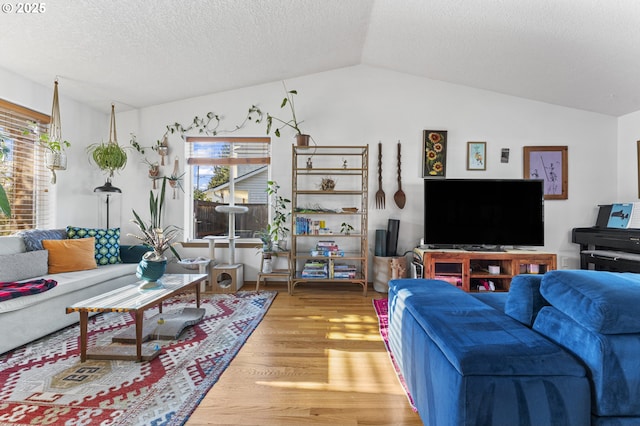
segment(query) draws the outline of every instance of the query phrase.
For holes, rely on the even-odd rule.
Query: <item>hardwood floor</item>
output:
[[[360,286],[302,284],[297,287],[293,296],[288,295],[284,284],[272,282],[265,288],[279,292],[266,316],[238,354],[189,419],[187,425],[336,425],[423,425],[418,414],[413,412],[393,369],[378,331],[378,323],[371,299],[387,297],[370,289],[367,296],[363,298]]]

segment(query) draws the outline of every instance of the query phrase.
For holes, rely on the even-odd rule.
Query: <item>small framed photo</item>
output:
[[[544,199],[568,199],[568,146],[523,146],[524,170],[524,179],[542,179],[544,182]]]
[[[486,170],[486,142],[467,142],[467,170],[477,170],[481,171]]]

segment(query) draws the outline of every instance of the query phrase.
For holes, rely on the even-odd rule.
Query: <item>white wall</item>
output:
[[[447,178],[522,178],[522,146],[567,145],[569,164],[569,199],[546,201],[546,249],[570,260],[567,267],[578,267],[577,246],[569,242],[572,227],[594,225],[598,204],[628,199],[636,196],[635,135],[632,149],[621,143],[626,124],[639,117],[622,117],[620,139],[617,134],[618,120],[613,117],[531,101],[371,67],[361,65],[287,80],[288,89],[298,89],[296,100],[297,113],[304,122],[301,127],[321,145],[370,145],[370,244],[372,253],[375,229],[386,227],[388,218],[401,219],[399,251],[411,250],[423,234],[421,161],[423,129],[448,130]],[[243,120],[250,104],[259,104],[262,110],[278,115],[283,92],[280,81],[262,85],[119,113],[117,119],[120,145],[128,145],[130,132],[135,132],[141,144],[149,146],[163,135],[166,125],[176,122],[187,124],[196,116],[213,111],[225,117],[220,128],[230,129]],[[98,209],[92,189],[104,182],[104,177],[87,163],[85,151],[81,147],[108,137],[108,117],[63,98],[61,102],[63,136],[75,143],[70,152],[71,170],[60,173],[57,191],[59,201],[57,225],[63,226],[71,222],[86,225],[95,224]],[[135,230],[128,222],[132,208],[146,213],[151,184],[141,155],[132,151],[127,168],[113,180],[115,185],[123,189],[122,220],[123,234]],[[23,82],[16,86],[0,78],[0,94],[5,98],[45,112],[50,111],[51,89]],[[282,194],[291,194],[290,176],[292,133],[285,132],[280,139],[274,138],[272,177],[280,183]],[[487,141],[487,171],[466,171],[466,145],[468,141]],[[376,162],[378,140],[383,142],[383,188],[387,195],[386,210],[375,210],[373,194],[377,188]],[[393,194],[396,190],[396,142],[402,141],[403,162],[402,167],[403,189],[407,196],[406,206],[402,211],[393,204]],[[183,194],[176,200],[168,199],[165,223],[184,224]],[[174,135],[170,140],[170,161],[163,171],[169,175],[176,154],[184,171],[184,143]],[[264,135],[266,125],[249,124],[235,135]],[[510,163],[500,163],[501,148],[510,148]],[[617,182],[634,182],[631,190]],[[63,79],[60,85],[61,98],[65,96]]]
[[[638,181],[639,171],[637,143],[640,139],[640,110],[639,111],[620,117],[618,121],[618,154],[617,163],[618,183],[617,198],[613,201],[622,202],[636,202],[638,199]]]
[[[616,171],[610,166],[618,160],[616,146],[617,119],[613,117],[541,103],[365,66],[354,66],[286,81],[288,88],[299,90],[296,99],[297,113],[304,121],[301,127],[321,145],[370,145],[370,247],[374,241],[374,230],[386,227],[388,218],[401,219],[399,251],[409,250],[417,244],[423,232],[421,163],[422,133],[424,129],[448,129],[447,177],[468,178],[521,178],[523,174],[522,146],[567,145],[569,158],[569,199],[546,201],[546,249],[569,259],[568,267],[578,267],[577,247],[569,241],[572,227],[594,225],[598,203],[616,201]],[[265,111],[278,115],[283,92],[280,81],[268,84],[161,105],[119,115],[119,133],[126,135],[133,130],[143,144],[149,145],[162,136],[166,125],[174,122],[189,123],[193,116],[213,111],[226,116],[220,128],[231,128],[242,120],[249,105],[257,103]],[[285,132],[280,139],[274,138],[272,177],[280,183],[284,194],[290,193],[291,133]],[[487,141],[487,171],[466,171],[466,145],[466,141]],[[377,188],[376,161],[378,140],[383,142],[383,188],[387,195],[386,210],[375,210],[373,194]],[[407,203],[403,211],[396,207],[392,197],[396,189],[396,142],[402,141],[403,162],[402,177]],[[168,201],[173,204],[167,221],[181,224],[185,215],[180,202]],[[128,190],[125,203],[142,210],[147,198]],[[130,167],[122,174],[132,181],[144,181],[145,169]],[[172,155],[181,155],[180,164],[184,165],[183,144],[176,136],[170,140]],[[266,127],[251,124],[235,134],[262,135]],[[500,163],[500,150],[509,147],[511,156],[508,164]]]

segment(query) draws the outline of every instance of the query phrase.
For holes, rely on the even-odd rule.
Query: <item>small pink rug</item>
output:
[[[389,345],[388,338],[388,299],[373,299],[373,305],[379,321],[379,326],[380,334],[382,338],[397,376],[405,392],[409,402],[414,412],[417,412],[414,402],[407,388],[405,380],[400,371]]]

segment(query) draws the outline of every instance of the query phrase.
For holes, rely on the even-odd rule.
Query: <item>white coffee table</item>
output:
[[[200,288],[199,283],[207,279],[208,274],[164,274],[159,281],[160,285],[157,289],[140,290],[139,286],[143,281],[134,282],[136,278],[132,276],[132,284],[89,299],[84,300],[66,308],[66,313],[79,312],[80,318],[81,363],[89,359],[110,359],[144,361],[149,361],[158,355],[161,350],[154,348],[142,348],[144,321],[144,311],[159,304],[159,311],[162,312],[162,302],[179,294],[188,291],[196,291],[196,307],[200,308]],[[88,315],[92,312],[133,312],[135,316],[135,345],[119,345],[99,346],[87,349],[87,341]]]

